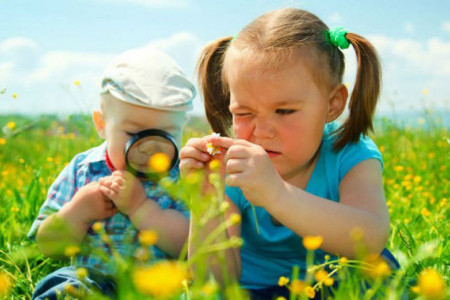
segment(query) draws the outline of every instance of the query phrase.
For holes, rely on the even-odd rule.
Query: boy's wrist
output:
[[[158,204],[154,201],[147,199],[141,204],[141,205],[132,212],[130,212],[129,216],[131,223],[139,230],[143,229],[142,228],[144,223],[148,223],[147,222],[152,220],[152,215],[157,214],[159,213],[161,209]]]

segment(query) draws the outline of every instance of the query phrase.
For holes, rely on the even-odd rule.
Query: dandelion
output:
[[[139,240],[142,245],[149,246],[156,244],[157,240],[158,240],[158,236],[156,232],[152,230],[144,230],[139,233]]]
[[[167,154],[158,152],[152,155],[149,161],[149,166],[152,171],[159,173],[165,172],[169,170],[170,164],[171,163],[169,158]]]
[[[281,286],[286,286],[289,282],[289,278],[282,276],[281,276],[278,281],[278,285]]]
[[[20,209],[16,207],[12,207],[11,210],[12,213],[18,212],[19,210]]]
[[[217,154],[220,154],[221,152],[218,147],[214,146],[212,142],[208,142],[207,145],[207,152],[211,155],[213,156]],[[212,139],[214,139],[220,137],[220,133],[212,133]]]
[[[422,177],[420,176],[415,176],[413,179],[414,183],[419,183],[422,179]]]
[[[3,296],[8,294],[10,289],[12,285],[10,277],[6,273],[0,272],[0,296]]]
[[[421,272],[418,278],[418,285],[412,288],[413,291],[421,295],[426,299],[445,299],[446,293],[446,285],[444,280],[442,276],[433,269],[429,268]]]
[[[286,300],[286,298],[282,296],[279,296],[275,299],[278,300]]]
[[[320,236],[305,236],[303,239],[303,246],[308,250],[314,250],[318,249],[321,245],[323,241],[323,238]]]
[[[189,278],[186,266],[180,262],[174,261],[161,261],[150,266],[137,268],[133,273],[132,279],[134,284],[139,292],[143,294],[153,296],[157,298],[165,298],[173,296],[182,291],[182,282]]]
[[[48,157],[46,158],[47,162],[52,162],[55,160],[51,157]]]
[[[7,141],[5,138],[0,138],[0,145],[5,145]]]
[[[421,95],[426,95],[430,92],[429,91],[426,87],[425,89],[423,89],[421,93],[423,94]]]
[[[76,80],[72,83],[76,86],[80,86],[81,83],[80,80]]]
[[[380,146],[379,149],[381,153],[384,153],[385,151],[385,147],[384,146]]]
[[[15,93],[12,94],[13,99],[17,99],[17,94]]]
[[[20,158],[19,161],[19,163],[24,164],[25,162],[26,161],[22,158]]]
[[[74,245],[70,246],[68,246],[65,248],[64,255],[68,257],[73,257],[77,255],[80,251],[80,248],[78,246]]]

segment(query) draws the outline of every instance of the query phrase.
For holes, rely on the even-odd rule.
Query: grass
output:
[[[426,115],[411,126],[399,124],[385,119],[376,120],[374,139],[382,152],[384,160],[384,185],[391,217],[391,235],[387,246],[399,260],[404,268],[394,275],[384,271],[377,263],[371,262],[374,267],[369,275],[365,271],[368,262],[356,262],[343,260],[327,262],[328,268],[323,280],[301,283],[297,281],[286,283],[291,290],[293,298],[304,298],[311,294],[311,289],[305,289],[301,284],[320,290],[325,286],[326,280],[332,273],[343,282],[333,294],[336,299],[388,298],[397,299],[405,289],[411,298],[444,297],[448,293],[450,248],[448,240],[449,232],[449,193],[450,165],[449,160],[450,138],[448,129],[431,115]],[[0,271],[0,299],[29,299],[37,282],[45,275],[68,262],[49,259],[43,256],[36,247],[27,237],[27,233],[45,198],[48,188],[60,171],[76,154],[100,143],[89,117],[77,114],[63,119],[56,116],[44,116],[37,118],[14,115],[0,116],[0,128],[4,129],[0,137]],[[148,282],[129,281],[138,272],[144,278],[156,270],[127,265],[119,277],[124,287],[120,295],[120,299],[134,299],[145,296],[159,298],[149,290]],[[188,291],[192,298],[213,299],[218,292],[217,284],[207,278],[190,286],[181,285],[170,294],[164,295],[177,300],[183,291]],[[201,119],[192,119],[187,128],[185,138],[205,134],[208,128]],[[195,196],[196,186],[186,189],[193,181],[170,187],[175,194]],[[159,266],[159,272],[172,272],[171,279],[162,276],[157,284],[167,286],[173,283],[173,266]],[[230,285],[225,292],[229,299],[245,298],[238,286]],[[354,290],[362,280],[370,280],[372,288],[360,295]],[[224,211],[219,198],[213,197],[217,204],[207,213],[214,214]],[[221,248],[239,246],[239,241],[230,241]],[[323,270],[323,266],[309,266],[316,271]],[[203,206],[203,212],[209,209]]]

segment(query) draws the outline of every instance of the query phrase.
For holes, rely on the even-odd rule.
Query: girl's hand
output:
[[[129,216],[135,213],[142,205],[147,200],[147,196],[143,186],[139,179],[132,175],[131,173],[123,171],[115,171],[109,176],[100,179],[99,182],[102,193],[112,201],[120,212]]]
[[[230,186],[236,186],[240,188],[246,197],[253,205],[265,207],[269,203],[276,200],[280,190],[284,183],[281,177],[276,170],[265,149],[260,146],[241,139],[234,139],[226,137],[218,137],[215,142],[215,145],[227,149],[224,159],[226,167],[226,175],[225,183]]]

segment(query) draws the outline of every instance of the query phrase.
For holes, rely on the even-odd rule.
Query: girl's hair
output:
[[[198,80],[204,99],[206,115],[213,130],[227,136],[233,119],[229,109],[230,97],[224,65],[227,50],[230,46],[236,49],[252,53],[252,60],[263,59],[265,66],[280,68],[281,64],[294,55],[296,50],[306,49],[317,66],[313,68],[315,77],[320,84],[329,88],[341,83],[345,66],[344,56],[340,49],[331,43],[329,35],[329,28],[315,15],[303,10],[292,8],[287,8],[267,13],[259,17],[249,24],[236,36],[223,38],[211,43],[204,48],[198,63]],[[381,82],[381,73],[379,61],[374,47],[365,38],[353,33],[347,33],[345,37],[355,50],[357,61],[357,71],[355,83],[349,104],[350,115],[340,128],[336,131],[337,139],[333,147],[337,150],[342,149],[348,142],[357,142],[361,134],[367,134],[372,128],[372,119],[379,94]]]

